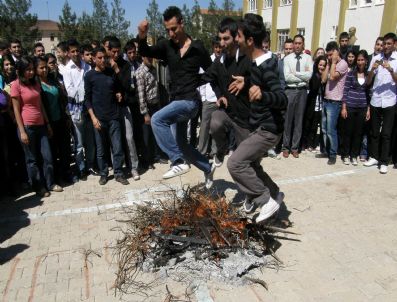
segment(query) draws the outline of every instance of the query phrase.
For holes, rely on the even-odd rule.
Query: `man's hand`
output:
[[[114,71],[116,74],[120,72],[117,62],[113,59],[110,59],[109,62],[111,67]]]
[[[256,85],[254,85],[250,87],[249,92],[249,101],[251,102],[258,101],[262,99],[262,93],[260,87]]]
[[[220,97],[216,102],[217,106],[219,107],[224,106],[226,109],[228,106],[228,102],[226,98],[224,97]]]
[[[120,93],[116,93],[116,98],[119,103],[122,101],[122,94]]]
[[[147,112],[144,116],[144,122],[146,125],[150,125],[151,121],[151,118],[149,114]]]
[[[394,72],[391,66],[390,65],[389,61],[383,61],[382,66],[386,69],[391,73],[392,73]]]
[[[374,71],[378,68],[380,64],[379,65],[379,61],[375,61],[371,68],[372,71]]]
[[[231,94],[235,94],[237,96],[244,87],[244,77],[242,76],[236,76],[232,75],[232,78],[235,80],[229,85],[228,90]]]
[[[101,130],[101,126],[100,122],[97,118],[93,118],[92,120],[94,128],[98,130]]]
[[[368,108],[366,114],[366,119],[364,120],[369,121],[370,119],[370,108]]]
[[[147,20],[146,19],[142,21],[141,21],[138,26],[138,35],[140,39],[145,39],[147,36],[148,31],[149,27],[149,24]]]
[[[341,117],[344,119],[346,119],[348,115],[346,107],[342,107],[341,112]]]
[[[339,59],[339,55],[337,50],[334,50],[334,51],[332,55],[331,61],[333,64],[337,64],[337,63]]]

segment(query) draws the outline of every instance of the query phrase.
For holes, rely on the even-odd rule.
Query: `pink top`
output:
[[[326,85],[325,94],[325,99],[337,101],[341,101],[343,97],[344,86],[346,80],[346,76],[348,72],[348,65],[346,61],[342,59],[336,64],[336,71],[342,76],[336,80],[332,80],[328,79],[328,81]]]
[[[22,120],[24,125],[44,125],[44,118],[43,114],[41,110],[41,93],[40,95],[41,88],[39,83],[32,85],[27,86],[20,83],[19,78],[11,83],[11,97],[17,98],[20,100],[20,104]]]

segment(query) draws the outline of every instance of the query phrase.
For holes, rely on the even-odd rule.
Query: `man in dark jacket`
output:
[[[279,209],[283,196],[278,187],[270,177],[263,169],[260,163],[264,153],[277,144],[281,137],[284,122],[281,110],[286,108],[288,100],[281,86],[277,71],[277,61],[271,57],[271,53],[265,53],[262,47],[262,43],[267,33],[261,16],[253,14],[246,14],[243,21],[239,25],[237,38],[240,48],[254,61],[251,70],[251,86],[249,90],[250,110],[249,122],[253,132],[248,138],[243,141],[229,159],[227,164],[230,174],[238,186],[246,195],[244,206],[245,212],[250,212],[260,208],[260,214],[255,220],[259,223],[269,218]]]

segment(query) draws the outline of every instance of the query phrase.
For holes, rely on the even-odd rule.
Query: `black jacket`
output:
[[[249,121],[250,103],[248,99],[249,82],[251,65],[250,59],[244,55],[239,55],[237,62],[235,57],[227,58],[226,56],[223,64],[218,57],[203,76],[203,80],[210,83],[218,99],[223,96],[228,100],[228,107],[224,109],[226,112],[233,121],[241,127],[248,129],[249,127]],[[236,96],[228,92],[229,85],[234,81],[231,75],[238,76],[243,76],[245,80],[245,88]]]
[[[274,134],[282,134],[284,127],[284,119],[281,111],[286,109],[288,103],[288,99],[281,86],[277,71],[278,66],[277,61],[273,58],[269,58],[257,67],[256,62],[252,63],[251,74],[251,84],[256,85],[261,87],[262,95],[262,100],[251,102],[250,119],[251,128],[255,129],[259,127]]]
[[[201,66],[205,71],[213,63],[206,49],[201,41],[192,39],[191,44],[182,58],[180,55],[180,47],[171,40],[163,39],[153,46],[148,46],[146,39],[139,41],[138,47],[140,55],[163,60],[168,66],[171,80],[170,83],[170,100],[200,100],[200,94],[196,89],[204,83],[201,79],[199,72]]]

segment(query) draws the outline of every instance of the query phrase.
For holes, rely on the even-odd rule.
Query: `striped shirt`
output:
[[[145,115],[148,111],[148,105],[158,104],[159,102],[158,84],[156,74],[156,70],[153,66],[150,68],[144,64],[141,64],[135,72],[135,76],[136,80],[141,114]]]
[[[328,79],[326,86],[325,93],[325,99],[327,100],[340,101],[342,100],[345,81],[348,70],[348,65],[346,61],[342,59],[336,64],[336,70],[340,75],[339,79],[334,80]]]
[[[358,81],[357,74],[357,70],[352,70],[347,74],[343,94],[343,100],[342,98],[343,103],[346,103],[347,107],[354,108],[361,108],[369,106],[369,89],[365,83],[365,82],[361,85]]]

